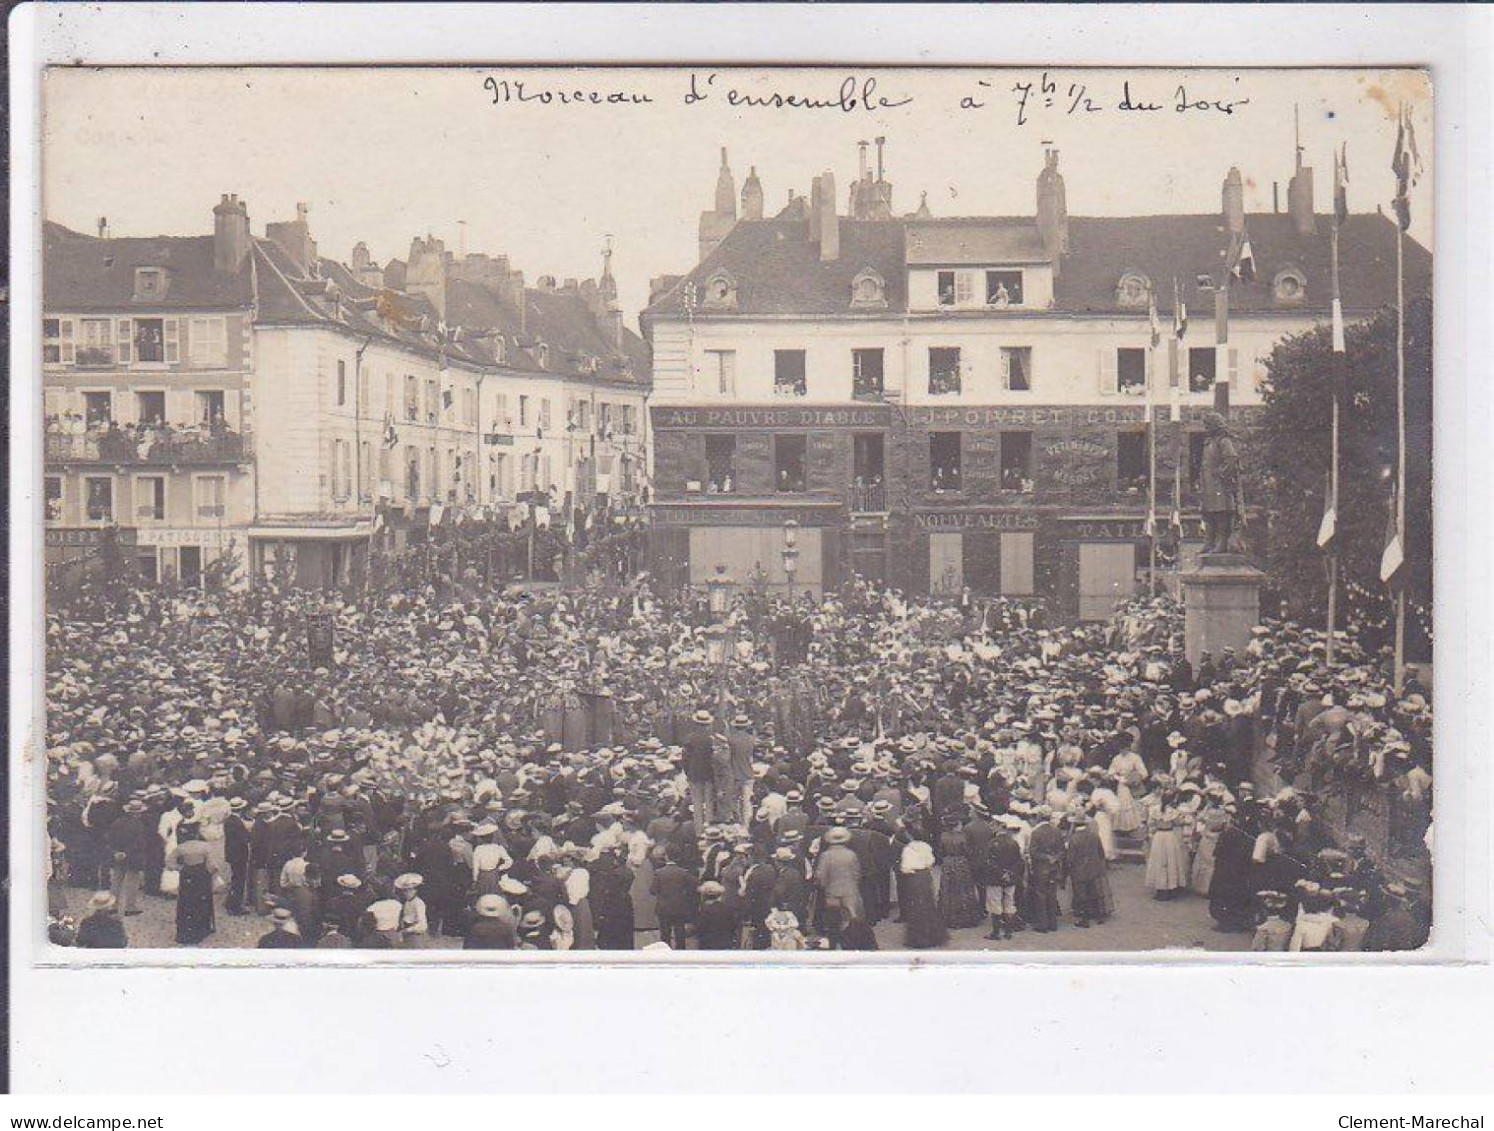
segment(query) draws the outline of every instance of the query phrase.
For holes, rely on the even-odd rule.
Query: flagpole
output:
[[[1339,495],[1340,396],[1340,378],[1344,359],[1337,352],[1337,341],[1333,341],[1330,353],[1331,374],[1330,387],[1332,403],[1331,434],[1331,457],[1329,487],[1329,503],[1336,526]],[[1327,632],[1325,648],[1325,664],[1331,668],[1334,661],[1339,559],[1336,537],[1329,545],[1329,580],[1327,611]],[[1335,219],[1331,231],[1331,291],[1335,305],[1339,302],[1339,226],[1335,202]]]
[[[1405,520],[1406,478],[1406,430],[1404,320],[1403,231],[1397,217],[1396,234],[1397,426],[1398,430],[1396,518],[1397,537],[1404,555],[1407,546]],[[1405,635],[1405,578],[1397,588],[1395,598],[1395,645],[1393,679],[1394,691],[1398,699],[1402,692],[1404,677]]]

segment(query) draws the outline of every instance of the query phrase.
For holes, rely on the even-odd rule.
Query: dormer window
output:
[[[550,357],[550,349],[546,343],[540,342],[537,347],[536,354],[538,363],[541,368],[548,368]]]
[[[165,297],[166,286],[166,272],[160,267],[137,267],[135,273],[134,300],[142,302],[158,301]]]
[[[853,280],[851,304],[852,309],[865,309],[884,310],[887,306],[885,290],[885,282],[881,275],[873,269],[868,267],[860,272]]]
[[[707,280],[704,292],[703,308],[707,310],[735,310],[737,306],[737,285],[733,277],[724,271],[718,271]]]
[[[1299,305],[1306,300],[1306,278],[1302,271],[1294,267],[1287,267],[1278,272],[1273,279],[1272,284],[1273,299],[1279,304],[1288,305]]]
[[[1147,307],[1151,292],[1151,282],[1146,275],[1135,272],[1128,272],[1121,277],[1116,289],[1116,304],[1122,307]]]
[[[506,338],[500,334],[494,337],[493,342],[493,350],[495,361],[500,364],[506,363],[507,347]]]

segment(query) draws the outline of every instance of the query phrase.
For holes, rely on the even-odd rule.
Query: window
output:
[[[336,402],[338,406],[346,405],[346,362],[340,358],[336,363]]]
[[[885,468],[884,437],[878,433],[856,433],[853,438],[853,475],[851,508],[853,512],[881,512],[886,510],[884,476]]]
[[[1031,347],[1001,347],[1001,359],[1003,386],[1007,391],[1030,391],[1032,387]]]
[[[161,298],[164,292],[164,278],[161,269],[153,267],[138,267],[135,271],[135,278],[134,299],[140,301],[147,301]]]
[[[405,416],[407,421],[419,421],[419,390],[417,378],[413,375],[405,375]]]
[[[137,418],[139,423],[144,424],[160,425],[165,423],[166,414],[165,409],[165,391],[137,391],[136,395],[137,407]]]
[[[158,476],[136,478],[136,519],[151,521],[163,521],[166,517],[166,478]]]
[[[707,350],[706,354],[708,390],[719,395],[730,396],[735,395],[736,372],[736,350]]]
[[[342,491],[341,497],[346,498],[352,493],[353,487],[352,458],[352,445],[345,441],[339,441],[340,453],[340,468],[341,474],[340,479]]]
[[[61,478],[56,476],[46,476],[45,481],[44,513],[46,522],[60,522],[63,517],[63,483]]]
[[[508,461],[506,453],[495,453],[490,456],[490,496],[496,499],[506,499],[509,493],[508,482]]]
[[[853,383],[853,396],[860,398],[880,398],[884,391],[884,351],[880,349],[854,349],[852,353]]]
[[[427,379],[425,383],[425,415],[428,423],[436,423],[438,418],[438,383],[432,379]]]
[[[197,476],[194,481],[194,487],[196,494],[196,513],[199,518],[220,519],[226,515],[226,478],[220,475]]]
[[[735,435],[707,435],[705,439],[706,458],[708,467],[707,492],[713,494],[729,494],[735,491],[736,484],[734,470],[736,439]]]
[[[70,319],[49,318],[43,320],[43,340],[44,362],[71,364],[75,361],[73,334],[74,322]]]
[[[194,393],[197,410],[197,418],[201,424],[209,426],[226,424],[226,415],[225,392],[221,390],[198,390]]]
[[[421,478],[419,450],[413,447],[407,448],[406,489],[406,499],[413,502],[419,499]]]
[[[87,521],[94,523],[109,523],[113,521],[113,482],[111,478],[103,477],[90,477],[85,479],[85,512]]]
[[[774,437],[775,471],[775,487],[778,492],[801,493],[807,489],[806,463],[807,439],[803,436],[778,435]]]
[[[613,430],[612,405],[607,402],[599,402],[598,409],[598,433],[605,438],[610,438]]]
[[[929,434],[930,450],[931,488],[937,492],[962,490],[961,461],[962,437],[959,432],[938,432]]]
[[[548,398],[542,398],[540,402],[539,421],[539,428],[546,430],[551,430],[551,400]]]
[[[1023,273],[1019,270],[989,270],[985,273],[986,291],[986,304],[1001,308],[1009,306],[1019,306],[1023,304]]]
[[[938,271],[936,284],[938,295],[938,304],[942,306],[968,305],[972,302],[974,291],[973,273],[966,271],[950,271]]]
[[[1214,347],[1197,347],[1188,349],[1188,391],[1194,393],[1206,393],[1211,391],[1215,382],[1217,354]]]
[[[519,401],[519,427],[527,429],[529,425],[529,396],[520,394],[518,399]]]
[[[801,396],[807,393],[806,373],[806,354],[804,350],[775,350],[774,394]]]
[[[365,440],[360,443],[359,479],[360,483],[359,492],[360,499],[369,499],[373,497],[374,479],[374,465],[371,442]]]
[[[397,382],[395,374],[386,372],[384,395],[384,413],[392,418],[395,414]]]
[[[432,447],[427,450],[426,469],[427,488],[430,500],[435,501],[440,498],[441,489],[439,475],[438,457],[436,448]]]
[[[494,432],[507,431],[513,425],[509,410],[508,397],[507,393],[498,393],[495,398],[495,409]]]
[[[1125,347],[1116,349],[1116,388],[1119,393],[1135,395],[1144,393],[1146,386],[1146,350],[1142,348]]]
[[[959,347],[930,347],[929,352],[929,381],[928,390],[931,395],[958,395],[961,391],[961,351]]]
[[[1146,431],[1141,430],[1122,431],[1117,434],[1116,463],[1117,488],[1121,493],[1133,494],[1145,491],[1149,481],[1149,463]]]
[[[165,341],[165,320],[158,318],[138,318],[133,320],[133,339],[135,361],[142,363],[166,363]]]
[[[1199,431],[1188,432],[1188,481],[1191,489],[1197,490],[1200,484],[1203,454],[1207,438],[1206,433]]]
[[[189,359],[192,364],[198,366],[225,366],[227,361],[226,332],[226,320],[221,317],[195,317],[190,320],[188,341]]]
[[[76,352],[76,362],[79,366],[90,367],[106,367],[114,364],[115,355],[113,341],[113,324],[111,319],[81,319],[81,339]]]
[[[1004,431],[1000,437],[1000,481],[1002,490],[1029,493],[1033,490],[1032,466],[1033,434],[1029,431]]]
[[[106,391],[101,392],[83,392],[86,427],[90,429],[106,427],[112,422],[112,394]]]

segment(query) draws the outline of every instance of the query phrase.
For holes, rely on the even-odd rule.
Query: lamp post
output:
[[[783,536],[784,542],[781,552],[783,569],[786,577],[789,601],[792,602],[794,578],[797,571],[799,551],[797,546],[798,522],[790,517],[783,525]]]
[[[725,619],[730,607],[730,593],[733,581],[726,575],[726,565],[717,563],[713,576],[706,581],[709,611],[713,622],[719,623]]]

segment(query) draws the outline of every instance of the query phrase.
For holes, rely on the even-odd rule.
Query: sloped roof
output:
[[[899,222],[839,220],[840,242],[837,259],[822,263],[818,245],[808,242],[804,220],[776,219],[739,222],[722,242],[703,262],[648,306],[647,315],[683,316],[685,287],[693,282],[699,303],[706,281],[722,270],[736,283],[738,315],[844,314],[848,311],[854,278],[867,268],[877,271],[885,282],[888,309],[901,309],[906,303],[902,226]]]
[[[904,221],[906,263],[910,265],[1016,264],[1045,262],[1048,257],[1035,222],[1030,218],[1007,217]]]
[[[237,273],[224,273],[214,269],[214,236],[101,238],[85,235],[48,220],[43,231],[43,306],[49,309],[87,311],[124,310],[133,307],[156,309],[225,309],[249,307],[252,298],[252,274],[248,259]],[[165,295],[140,302],[135,301],[135,268],[145,266],[162,267],[168,272]]]
[[[647,383],[650,372],[650,357],[647,344],[634,332],[624,326],[621,352],[597,320],[581,295],[576,291],[527,288],[525,292],[526,309],[521,323],[519,311],[494,289],[472,280],[449,279],[446,292],[448,321],[474,331],[497,331],[506,338],[505,365],[558,376],[589,377]],[[491,336],[474,336],[473,347],[493,356]],[[549,348],[547,364],[541,367],[538,357],[541,342]],[[599,366],[594,373],[584,369],[583,358],[596,358]]]
[[[649,305],[646,317],[683,318],[686,287],[693,284],[699,297],[711,276],[725,271],[737,286],[737,316],[850,315],[852,279],[867,266],[883,275],[889,312],[906,311],[905,236],[918,244],[906,254],[925,258],[938,252],[993,252],[992,260],[1014,262],[1006,253],[1023,246],[1037,228],[1024,219],[993,217],[931,222],[918,220],[858,221],[840,218],[840,255],[831,263],[820,263],[817,245],[809,242],[804,220],[740,221],[709,256]],[[1174,277],[1178,280],[1184,301],[1198,313],[1214,301],[1197,283],[1198,275],[1223,278],[1229,241],[1222,214],[1121,217],[1069,217],[1069,247],[1055,282],[1054,313],[1136,313],[1117,302],[1117,285],[1125,273],[1146,275],[1156,289],[1159,309],[1171,314]],[[1327,312],[1330,298],[1330,217],[1318,216],[1314,235],[1299,236],[1288,213],[1250,213],[1245,221],[1256,268],[1254,281],[1230,285],[1231,311]],[[1395,224],[1381,213],[1350,215],[1340,232],[1341,293],[1345,310],[1368,312],[1395,301]],[[1417,294],[1430,288],[1433,255],[1408,237],[1404,245],[1407,292]],[[1286,307],[1273,299],[1272,280],[1288,266],[1301,272],[1306,282],[1306,301]]]
[[[1172,312],[1172,279],[1179,281],[1184,301],[1197,311],[1214,299],[1196,285],[1198,274],[1221,280],[1226,268],[1227,235],[1221,214],[1109,218],[1069,218],[1069,249],[1055,283],[1055,308],[1077,312],[1104,312],[1117,310],[1116,287],[1123,273],[1136,271],[1148,277],[1157,291],[1159,309]],[[1230,283],[1230,312],[1291,310],[1272,299],[1272,281],[1278,272],[1289,267],[1301,271],[1306,281],[1306,300],[1294,309],[1327,310],[1330,304],[1331,217],[1318,216],[1315,235],[1298,236],[1292,218],[1286,213],[1250,213],[1245,224],[1255,265],[1255,281]],[[1348,216],[1340,231],[1340,281],[1343,306],[1348,310],[1372,310],[1395,301],[1395,224],[1387,216],[1372,213]],[[1409,238],[1405,242],[1406,291],[1419,294],[1430,286],[1432,255]]]

